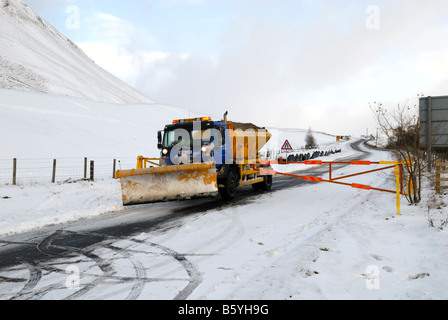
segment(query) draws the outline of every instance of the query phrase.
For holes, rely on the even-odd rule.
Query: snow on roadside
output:
[[[28,186],[0,186],[0,193],[0,236],[2,236],[34,230],[45,226],[56,225],[118,211],[122,209],[121,190],[118,180],[107,179],[94,182],[82,181],[66,184],[36,184]]]

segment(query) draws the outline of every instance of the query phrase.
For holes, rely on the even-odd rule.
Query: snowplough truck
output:
[[[271,134],[265,129],[249,123],[240,123],[227,121],[227,111],[223,120],[214,121],[209,117],[175,120],[158,133],[158,148],[160,152],[159,164],[149,161],[154,166],[146,167],[147,160],[139,155],[136,169],[128,170],[118,170],[115,177],[121,181],[123,204],[127,205],[182,200],[195,198],[220,196],[224,201],[229,201],[235,198],[238,188],[251,185],[256,190],[270,191],[272,184],[272,176],[260,172],[261,168],[270,169],[268,162],[259,157],[259,152],[271,138]]]

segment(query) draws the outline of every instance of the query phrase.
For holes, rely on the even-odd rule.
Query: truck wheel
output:
[[[253,189],[257,191],[260,190],[266,191],[270,191],[272,187],[272,176],[264,176],[264,178],[263,182],[257,183],[252,185]]]
[[[239,183],[239,181],[238,176],[234,170],[230,170],[224,182],[224,186],[223,188],[219,188],[219,193],[221,197],[224,201],[228,201],[233,200],[236,196]]]

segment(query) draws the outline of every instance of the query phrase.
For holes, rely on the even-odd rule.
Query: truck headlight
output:
[[[201,149],[202,152],[206,152],[207,149],[206,146],[203,146]]]
[[[168,153],[168,150],[167,149],[163,149],[162,153],[165,155],[169,154]]]

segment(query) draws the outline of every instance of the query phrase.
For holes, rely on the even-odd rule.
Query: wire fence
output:
[[[116,170],[123,170],[135,168],[137,158],[126,157],[120,158],[103,158],[66,158],[52,159],[48,158],[34,159],[0,159],[0,185],[21,185],[51,183],[61,183],[80,180],[101,180],[109,178],[114,178]]]
[[[60,158],[56,159],[46,158],[29,159],[25,158],[7,159],[0,159],[0,185],[21,185],[70,182],[81,180],[101,180],[115,178],[115,174],[116,170],[121,170],[134,169],[138,158],[134,157],[108,158],[110,157],[80,158]],[[281,151],[265,151],[261,156],[266,159],[274,160],[283,155]],[[292,161],[298,157],[298,152],[291,152],[287,154],[288,159]],[[293,154],[296,158],[290,159]]]

